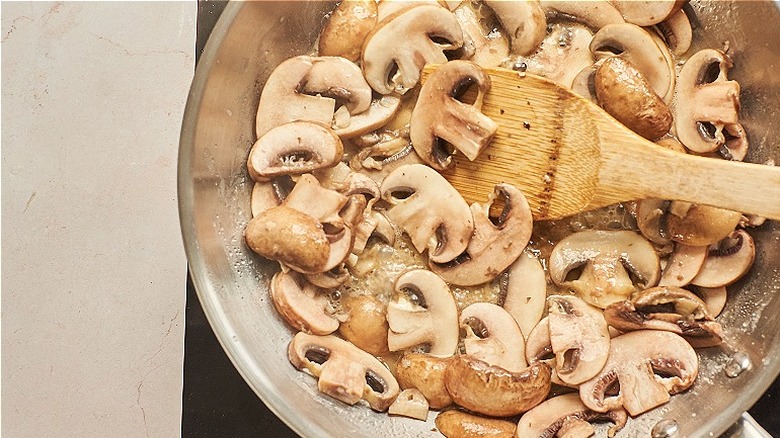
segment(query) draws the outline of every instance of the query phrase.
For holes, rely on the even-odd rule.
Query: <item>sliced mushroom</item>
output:
[[[725,135],[724,133],[725,142],[718,150],[718,154],[725,159],[733,161],[743,161],[747,154],[749,146],[747,135],[742,125],[738,123],[734,124],[729,124],[724,127]]]
[[[722,240],[728,236],[738,224],[741,217],[740,213],[709,206],[692,204],[679,201],[672,201],[666,220],[667,231],[670,238],[677,242],[693,246],[704,246],[713,244]]]
[[[701,287],[693,287],[694,291],[700,296],[705,303],[709,312],[713,317],[717,317],[721,313],[725,306],[727,299],[727,290],[725,286],[721,286],[713,288]]]
[[[364,216],[363,220],[356,229],[354,242],[352,252],[358,255],[362,254],[366,247],[371,236],[376,236],[390,246],[393,246],[395,242],[395,230],[392,224],[385,215],[377,211],[372,211]]]
[[[428,418],[429,404],[425,398],[419,390],[412,388],[402,390],[398,396],[388,409],[388,414],[393,415],[403,416],[424,421]]]
[[[422,4],[401,11],[388,17],[377,25],[367,38],[362,51],[362,65],[365,78],[374,90],[381,94],[389,94],[395,91],[403,94],[417,84],[422,68],[429,63],[443,63],[447,61],[444,51],[457,49],[463,45],[463,33],[454,14],[447,9],[436,5]]]
[[[695,295],[683,289],[672,286],[660,286],[645,290],[632,300],[614,303],[607,307],[604,312],[604,317],[610,325],[621,331],[626,332],[638,330],[661,330],[675,333],[681,335],[693,346],[697,348],[717,345],[722,342],[722,327],[713,318],[710,314],[705,303]]]
[[[389,328],[386,315],[386,308],[380,300],[373,296],[363,294],[359,295],[350,295],[341,299],[341,308],[344,314],[344,319],[338,330],[344,338],[363,350],[376,356],[382,355],[389,352],[387,341]]]
[[[661,286],[673,286],[682,287],[688,285],[694,278],[701,269],[708,251],[707,247],[701,247],[692,246],[676,243],[675,248],[662,272],[658,285]]]
[[[359,136],[371,131],[381,128],[391,121],[400,108],[401,101],[399,97],[392,95],[386,95],[372,101],[367,110],[350,116],[348,122],[342,126],[334,126],[334,131],[340,138],[349,139]]]
[[[517,373],[508,371],[498,367],[490,366],[484,362],[466,355],[461,355],[452,359],[445,372],[445,382],[447,390],[455,403],[471,411],[490,416],[503,417],[517,415],[530,409],[542,402],[550,391],[550,369],[546,364],[536,363]]]
[[[541,0],[541,5],[549,15],[556,16],[557,15],[567,18],[571,17],[587,25],[591,28],[597,30],[607,25],[611,24],[624,23],[625,21],[621,14],[610,1],[604,0],[581,1],[561,0]]]
[[[661,98],[653,91],[645,78],[630,62],[618,57],[606,58],[597,70],[594,79],[595,92],[599,103],[607,112],[629,128],[645,138],[652,140],[658,139],[667,133],[672,125],[672,113]]]
[[[522,332],[513,317],[501,307],[491,303],[479,302],[468,306],[461,311],[460,324],[467,334],[463,340],[466,354],[483,361],[491,365],[500,367],[513,372],[518,372],[527,367],[525,356],[525,344]]]
[[[378,17],[379,21],[383,21],[392,15],[393,16],[397,15],[401,12],[417,5],[426,4],[437,6],[445,6],[438,0],[378,0],[377,6],[378,8]]]
[[[276,206],[280,205],[283,199],[280,199],[278,191],[273,181],[266,182],[255,182],[252,190],[250,203],[251,207],[252,217],[257,216],[264,211]]]
[[[582,300],[573,296],[554,295],[548,298],[549,313],[548,318],[551,348],[556,358],[556,375],[564,382],[570,385],[577,385],[595,376],[603,367],[607,360],[607,355],[609,351],[610,337],[607,325],[601,311],[590,306]]]
[[[325,291],[309,283],[299,274],[291,271],[287,272],[280,271],[275,274],[271,281],[270,293],[274,306],[289,324],[298,330],[315,335],[327,335],[339,329],[339,322],[333,314],[333,310]]]
[[[450,358],[439,358],[427,354],[415,353],[407,353],[400,358],[396,366],[396,375],[401,388],[414,388],[419,389],[429,403],[431,408],[436,409],[440,409],[451,405],[453,402],[446,388],[444,381],[444,376],[446,368]]]
[[[551,341],[549,322],[549,317],[545,315],[539,322],[530,332],[527,336],[526,349],[526,359],[529,364],[541,362],[547,364],[551,369],[551,382],[560,386],[567,387],[572,386],[565,382],[557,375],[556,364],[556,357],[553,353]]]
[[[485,0],[485,2],[493,11],[510,37],[512,53],[519,55],[529,55],[537,49],[545,36],[547,23],[544,10],[538,0],[514,1],[492,0]]]
[[[670,201],[652,198],[637,200],[636,209],[636,215],[637,227],[643,236],[655,244],[662,246],[667,246],[672,244],[672,240],[668,237],[668,232],[666,228],[666,215],[669,207]]]
[[[299,272],[308,273],[322,272],[327,264],[331,250],[330,243],[321,223],[312,217],[292,208],[282,205],[267,210],[250,220],[245,231],[245,239],[247,244],[253,251],[266,258],[279,261]]]
[[[472,414],[456,409],[440,412],[436,417],[435,424],[441,434],[448,438],[476,438],[480,437],[503,438],[515,438],[516,425],[512,422],[504,420],[484,417]]]
[[[293,366],[300,370],[306,370],[318,378],[318,390],[351,406],[364,398],[373,410],[380,411],[386,410],[399,394],[399,386],[394,376],[379,360],[348,342],[331,335],[325,336],[315,336],[300,332],[295,335],[288,348],[288,357]]]
[[[703,287],[714,288],[731,284],[744,276],[753,264],[755,257],[755,245],[751,235],[744,230],[737,230],[728,238],[716,245],[710,247],[701,269],[691,283]]]
[[[738,123],[739,99],[740,88],[738,82],[727,79],[727,74],[732,65],[731,59],[722,51],[711,49],[698,51],[688,59],[681,70],[678,82],[678,93],[675,117],[675,126],[678,138],[688,149],[700,153],[715,151],[727,141],[723,132],[724,126]]]
[[[307,75],[305,82],[301,84],[301,91],[310,95],[321,95],[336,99],[337,103],[345,106],[350,115],[361,113],[369,109],[372,99],[372,93],[371,88],[364,78],[360,68],[353,62],[345,58],[334,56],[321,56],[312,59],[312,66]]]
[[[698,374],[698,359],[695,351],[683,338],[673,333],[662,331],[643,330],[625,334],[612,339],[608,361],[599,374],[579,387],[581,401],[590,409],[597,412],[606,412],[624,407],[631,416],[638,415],[667,402],[671,395],[685,390],[693,384]]]
[[[693,37],[692,27],[689,18],[684,10],[680,9],[661,22],[656,24],[656,28],[660,33],[673,54],[679,57],[685,54],[689,49],[691,45]]]
[[[641,289],[653,286],[658,282],[660,271],[659,259],[651,244],[638,234],[630,231],[608,231],[586,230],[566,237],[555,246],[550,256],[549,267],[550,277],[555,284],[573,289],[589,304],[602,308],[614,302],[625,299],[636,290],[635,283]],[[575,269],[583,267],[580,275],[576,278]]]
[[[257,181],[265,181],[282,175],[298,175],[320,169],[334,166],[341,160],[343,153],[343,146],[339,138],[326,126],[317,122],[303,121],[294,121],[275,127],[258,139],[251,149],[248,160],[248,170],[253,179]]]
[[[320,34],[318,49],[320,56],[340,56],[355,62],[360,59],[361,49],[367,36],[377,23],[377,5],[375,0],[346,0],[339,3],[329,17]]]
[[[306,274],[305,276],[308,281],[316,286],[326,289],[334,289],[346,283],[349,279],[349,273],[343,264],[342,264],[332,269],[324,272],[312,274]]]
[[[462,197],[443,176],[430,167],[419,164],[411,164],[398,167],[384,179],[380,188],[383,198],[391,205],[386,214],[393,224],[402,228],[409,236],[415,248],[421,253],[427,250],[429,260],[438,263],[449,262],[465,251],[475,227],[468,205]]]
[[[674,71],[666,61],[665,48],[660,47],[655,41],[650,33],[638,26],[628,23],[612,24],[605,26],[595,34],[590,44],[590,50],[599,58],[609,56],[619,56],[628,61],[645,77],[648,83],[655,93],[665,101],[669,100],[673,92],[675,75]]]
[[[527,57],[517,59],[511,67],[528,73],[537,74],[568,88],[572,88],[576,77],[585,69],[593,65],[594,58],[590,51],[589,46],[593,36],[592,31],[584,25],[576,23],[563,21],[549,24],[547,34],[536,52]]]
[[[475,285],[484,283],[495,278],[515,261],[522,253],[530,238],[533,224],[531,211],[524,194],[510,184],[498,184],[488,202],[484,207],[477,203],[472,204],[471,212],[474,222],[474,232],[464,253],[449,263],[439,263],[434,260],[430,265],[431,269],[450,283],[460,285]],[[503,197],[503,210],[497,219],[493,220],[488,217],[493,200],[498,196]]]
[[[541,319],[544,312],[547,284],[545,271],[541,263],[532,253],[525,251],[508,269],[508,280],[506,284],[506,295],[502,307],[515,318],[523,334],[527,337]]]
[[[467,36],[473,46],[474,52],[468,59],[480,66],[485,67],[498,67],[509,55],[509,42],[502,32],[497,32],[495,28],[485,24],[490,22],[492,17],[485,17],[487,8],[479,8],[477,12],[471,2],[465,2],[453,11],[457,17],[465,37]]]
[[[413,269],[402,274],[397,278],[394,287],[396,295],[388,304],[387,319],[389,325],[388,344],[390,351],[397,351],[415,347],[424,346],[429,354],[435,356],[446,357],[454,354],[458,344],[458,313],[455,300],[447,285],[441,278],[429,271],[418,269]]]
[[[410,138],[417,153],[426,163],[438,170],[443,170],[450,167],[452,158],[451,148],[457,149],[472,161],[488,146],[498,128],[498,124],[481,112],[482,99],[489,90],[491,85],[490,77],[476,64],[466,61],[451,61],[441,66],[433,72],[422,87],[417,103],[412,114],[410,129]],[[478,92],[475,103],[471,105],[459,101],[455,98],[470,85],[476,85]]]
[[[646,1],[624,0],[612,0],[611,2],[615,7],[623,16],[627,22],[645,27],[657,24],[667,19],[680,10],[685,2],[685,0],[660,0]]]
[[[608,436],[612,437],[625,426],[627,419],[627,414],[622,408],[602,413],[590,410],[583,404],[578,393],[571,393],[552,397],[524,414],[520,419],[517,428],[517,437],[550,437],[561,436],[564,423],[572,419],[582,420],[588,422],[602,420],[609,420],[616,424],[608,430]]]

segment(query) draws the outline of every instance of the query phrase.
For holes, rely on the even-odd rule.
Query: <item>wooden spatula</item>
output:
[[[530,203],[535,219],[554,219],[620,202],[646,198],[677,200],[710,205],[780,220],[780,167],[743,163],[683,154],[660,147],[632,132],[592,102],[544,78],[497,68],[487,69],[492,81],[492,88],[483,101],[482,112],[500,125],[492,142],[475,161],[471,162],[460,154],[455,155],[455,166],[442,173],[469,202],[484,202],[498,182],[508,182],[521,189]],[[437,67],[428,65],[423,74],[423,81]]]

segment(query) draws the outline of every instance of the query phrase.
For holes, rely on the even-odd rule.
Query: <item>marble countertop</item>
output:
[[[188,90],[193,75],[197,3],[193,2],[6,2],[2,4],[2,320],[2,435],[16,437],[75,436],[171,437],[180,435],[183,336],[186,265],[178,222],[176,190],[176,169],[179,131]]]

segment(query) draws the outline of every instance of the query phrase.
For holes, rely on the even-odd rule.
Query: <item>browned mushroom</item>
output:
[[[570,393],[550,398],[526,413],[520,419],[517,428],[517,437],[546,437],[563,436],[563,425],[569,420],[576,419],[588,422],[600,420],[609,420],[616,424],[608,430],[608,436],[612,437],[625,426],[627,419],[627,414],[622,408],[602,413],[593,411],[584,406],[578,393]]]
[[[317,335],[327,335],[339,328],[339,322],[334,315],[334,310],[330,304],[326,291],[319,288],[306,281],[301,275],[292,271],[286,272],[280,271],[275,274],[271,282],[270,293],[274,306],[289,324],[298,330]]]
[[[389,352],[387,342],[389,329],[386,316],[386,308],[380,300],[373,296],[364,294],[347,296],[341,299],[341,308],[344,315],[344,320],[339,327],[339,331],[344,338],[363,350],[374,355],[381,355]]]
[[[320,56],[340,56],[355,62],[360,59],[362,45],[366,37],[377,23],[377,6],[375,0],[347,0],[339,3],[329,17],[320,34],[318,47]]]
[[[669,208],[669,212],[666,217],[666,227],[669,237],[676,242],[692,246],[707,246],[718,242],[726,238],[735,228],[741,218],[741,213],[704,205],[692,204],[680,201],[673,201]]]
[[[504,420],[484,417],[472,414],[456,409],[451,409],[440,413],[436,418],[435,422],[436,426],[443,435],[448,438],[480,438],[484,437],[499,438],[515,438],[516,425],[512,422]]]
[[[450,358],[440,358],[426,354],[418,353],[407,353],[400,358],[396,366],[396,375],[401,388],[417,388],[428,401],[431,408],[440,409],[451,405],[453,401],[446,389],[444,375]]]

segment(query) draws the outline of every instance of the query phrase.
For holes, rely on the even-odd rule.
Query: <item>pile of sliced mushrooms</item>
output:
[[[481,96],[492,86],[484,67],[502,67],[544,76],[592,100],[636,133],[667,148],[717,159],[743,160],[749,145],[739,118],[739,84],[726,76],[732,64],[725,48],[691,52],[692,27],[684,1],[422,1],[360,0],[341,2],[328,17],[312,55],[294,57],[277,66],[263,88],[256,119],[256,141],[248,157],[248,170],[255,183],[250,201],[253,216],[245,231],[246,244],[256,253],[281,265],[269,284],[270,295],[279,314],[296,332],[288,348],[291,365],[316,377],[318,390],[347,404],[366,403],[371,409],[425,421],[435,409],[437,429],[447,437],[469,436],[470,429],[484,431],[483,436],[591,436],[596,422],[611,422],[610,437],[629,420],[662,404],[693,385],[699,372],[696,348],[719,348],[725,331],[716,320],[728,297],[727,288],[747,273],[755,257],[754,241],[746,229],[761,225],[762,219],[707,206],[649,198],[552,222],[534,222],[525,196],[512,185],[498,184],[483,203],[468,204],[438,171],[453,165],[452,155],[459,152],[471,160],[484,151],[500,126],[480,112]],[[468,86],[478,91],[474,104],[457,100]],[[425,64],[442,64],[422,85],[420,75]]]

